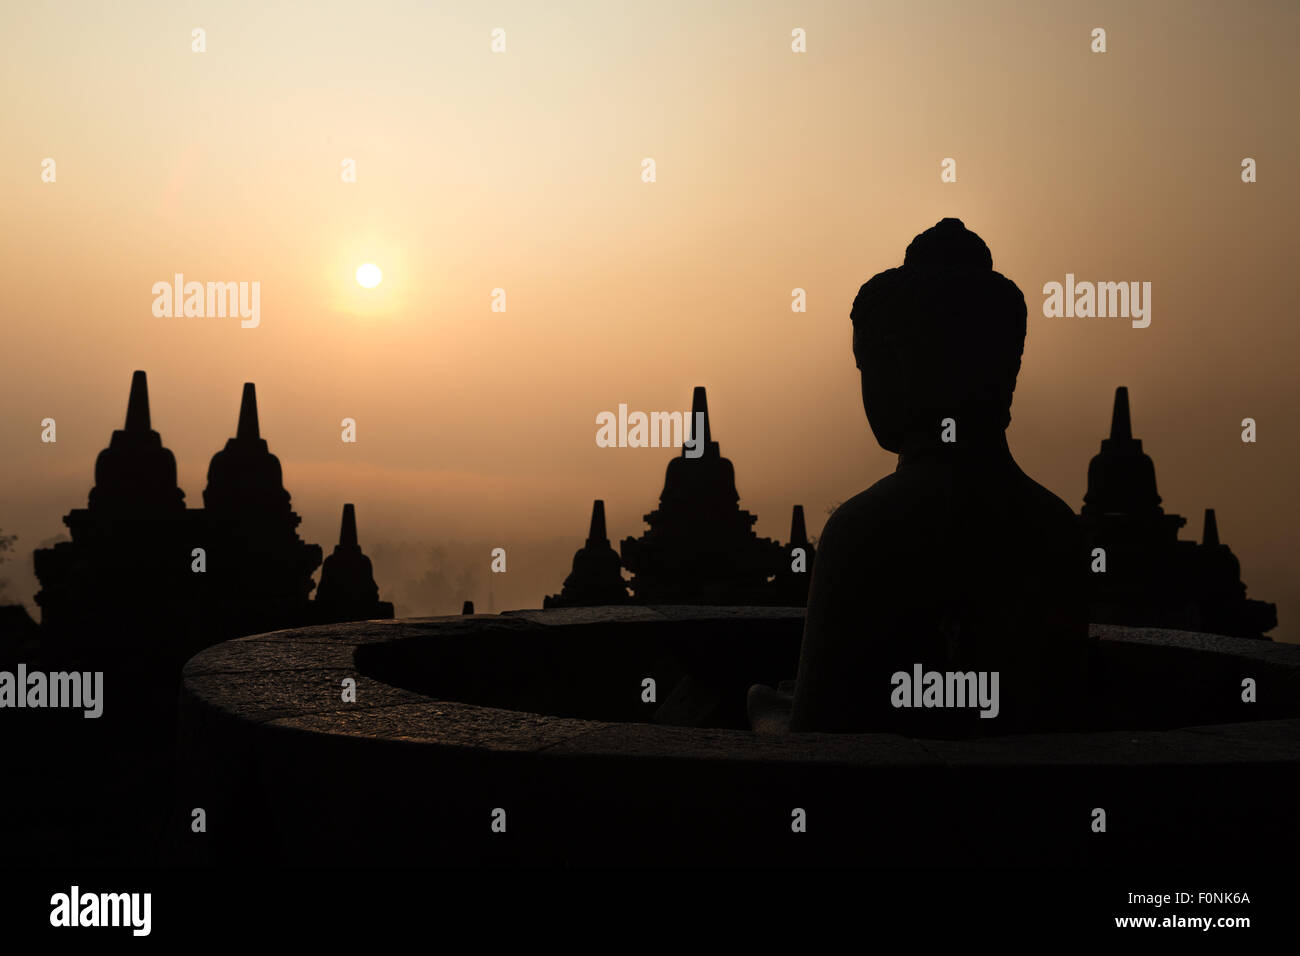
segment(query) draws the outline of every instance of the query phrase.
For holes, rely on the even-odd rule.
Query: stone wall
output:
[[[1148,727],[962,740],[922,740],[884,734],[762,736],[726,726],[673,726],[652,721],[670,688],[661,682],[658,706],[632,720],[640,684],[627,688],[634,705],[611,701],[610,673],[632,679],[646,667],[686,665],[708,686],[708,666],[753,645],[731,682],[780,679],[797,655],[801,612],[795,609],[642,607],[576,609],[328,626],[253,636],[208,648],[186,665],[180,705],[180,772],[170,854],[177,860],[328,865],[366,863],[885,864],[1291,862],[1300,848],[1288,807],[1300,760],[1300,647],[1180,632],[1095,626],[1112,695],[1204,705],[1212,720],[1147,720]],[[1234,705],[1243,674],[1257,680],[1259,703]],[[207,810],[208,833],[188,832],[193,807]],[[539,694],[528,675],[560,682],[560,693]],[[790,829],[794,809],[807,813],[806,833]],[[603,644],[592,670],[571,667]],[[1095,808],[1106,810],[1106,833],[1091,828]],[[505,833],[493,831],[495,810],[505,810]],[[355,681],[355,702],[342,700],[345,680]],[[711,717],[726,723],[735,711],[723,705]],[[420,692],[441,685],[452,701]],[[682,649],[687,634],[708,647]],[[517,709],[530,696],[542,711]],[[596,673],[602,686],[580,694]]]

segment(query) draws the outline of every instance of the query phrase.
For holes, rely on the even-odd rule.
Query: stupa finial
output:
[[[256,396],[254,383],[244,383],[236,437],[238,439],[256,439],[260,438]]]
[[[808,543],[803,505],[793,505],[790,541],[793,546],[802,546]]]
[[[1131,440],[1132,436],[1129,405],[1128,392],[1126,387],[1120,386],[1116,390],[1112,419],[1111,431],[1109,436],[1112,441],[1120,440],[1125,441]]]
[[[692,412],[689,426],[692,438],[692,447],[702,447],[706,452],[711,442],[711,432],[708,411],[706,390],[704,386],[696,386],[693,393]],[[700,436],[695,434],[696,423],[702,419],[703,424],[703,447],[698,444]],[[703,452],[697,452],[694,457],[698,457]],[[685,457],[685,448],[683,453]]]
[[[1207,547],[1217,547],[1220,543],[1217,525],[1217,520],[1214,508],[1205,508],[1204,520],[1202,544]]]
[[[343,506],[339,543],[340,547],[353,548],[358,547],[358,537],[354,504],[348,503]]]
[[[603,542],[608,542],[605,514],[604,501],[596,498],[593,503],[590,527],[587,544],[589,546]]]
[[[137,370],[133,374],[124,429],[128,432],[147,432],[151,430],[151,422],[146,374],[143,370]]]

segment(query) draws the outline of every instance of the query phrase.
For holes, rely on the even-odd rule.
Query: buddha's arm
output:
[[[818,707],[823,700],[825,644],[829,598],[841,589],[833,583],[834,564],[837,560],[833,527],[836,519],[832,516],[823,533],[814,562],[800,656],[798,676],[792,700],[790,695],[762,685],[751,686],[748,694],[747,709],[751,727],[759,733],[777,733],[792,730],[819,728]],[[792,721],[795,710],[799,713],[802,727]]]
[[[853,645],[867,639],[868,622],[864,618],[864,582],[852,580],[853,549],[845,547],[840,525],[833,516],[826,526],[814,565],[791,719],[791,731],[829,730],[838,724],[846,693],[852,693],[853,677],[842,672],[846,659],[853,654]]]
[[[876,725],[882,708],[887,708],[891,689],[888,674],[881,675],[882,662],[897,655],[899,641],[910,632],[917,616],[918,549],[925,550],[916,540],[900,534],[896,523],[878,518],[898,510],[890,503],[883,504],[869,492],[848,503],[826,523],[814,565],[791,719],[791,731],[860,731]]]

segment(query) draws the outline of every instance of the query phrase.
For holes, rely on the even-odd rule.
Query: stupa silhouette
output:
[[[51,657],[97,655],[122,657],[134,648],[159,657],[185,657],[204,646],[231,637],[312,623],[392,616],[392,606],[379,601],[368,559],[355,546],[355,522],[349,540],[346,510],[343,539],[332,558],[325,602],[311,602],[312,575],[321,564],[321,548],[298,538],[299,517],[292,509],[279,461],[260,434],[255,384],[244,384],[236,433],[210,461],[203,509],[186,509],[174,457],[152,428],[145,371],[133,373],[124,429],[114,431],[109,446],[98,455],[87,509],[73,509],[64,519],[73,539],[34,552],[43,644]]]
[[[604,501],[597,498],[593,503],[590,528],[585,545],[575,553],[571,572],[564,582],[560,594],[547,596],[542,604],[544,608],[622,604],[629,601],[627,585],[621,574],[622,562],[619,555],[610,544],[606,529]]]
[[[177,485],[177,467],[173,453],[162,445],[159,433],[152,429],[146,375],[144,371],[135,371],[132,378],[124,427],[112,433],[109,446],[99,453],[95,467],[95,484],[89,494],[88,510],[103,514],[112,512],[129,516],[149,514],[171,514],[184,510],[184,493]]]
[[[758,538],[753,529],[757,517],[739,507],[733,464],[720,454],[720,445],[712,440],[705,388],[698,385],[694,390],[691,420],[692,434],[701,414],[703,422],[702,434],[692,438],[704,443],[702,453],[692,459],[686,449],[669,463],[658,508],[643,517],[650,528],[639,538],[626,537],[620,545],[624,564],[633,574],[630,584],[636,603],[741,605],[773,603],[769,579],[776,574],[784,549],[770,538]]]
[[[339,542],[332,554],[323,561],[320,584],[314,602],[318,620],[322,622],[390,619],[395,615],[392,603],[380,601],[371,562],[359,547],[354,504],[348,503],[343,506]]]
[[[315,585],[311,578],[321,563],[321,547],[303,542],[295,532],[302,519],[291,509],[289,492],[284,488],[280,462],[260,435],[255,385],[244,383],[236,435],[211,460],[203,495],[209,536],[208,568],[205,582],[229,632],[252,633],[292,626],[309,618],[308,596]]]
[[[772,583],[772,603],[787,606],[806,606],[814,561],[816,552],[807,535],[803,505],[794,505],[792,511],[790,540],[784,551],[775,579]],[[801,549],[803,553],[801,560],[794,553],[795,549]],[[797,563],[802,566],[800,570],[796,570]]]
[[[109,446],[98,454],[87,508],[71,510],[63,519],[72,539],[33,553],[34,569],[42,587],[34,597],[41,611],[44,648],[50,658],[96,656],[102,649],[105,622],[111,622],[120,637],[115,644],[147,644],[160,637],[184,642],[197,624],[194,611],[197,583],[190,571],[190,552],[205,538],[198,512],[186,510],[183,491],[177,486],[176,460],[152,428],[146,375],[142,370],[133,373],[124,428],[113,431]]]
[[[1256,638],[1276,625],[1276,605],[1246,598],[1237,559],[1219,540],[1214,510],[1206,510],[1203,543],[1177,539],[1187,518],[1162,511],[1153,462],[1132,433],[1128,389],[1122,386],[1116,389],[1110,434],[1089,464],[1088,486],[1079,518],[1092,567],[1097,569],[1104,558],[1105,570],[1090,573],[1090,620],[1097,623],[1174,628]]]

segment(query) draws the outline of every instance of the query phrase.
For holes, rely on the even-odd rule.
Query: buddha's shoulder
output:
[[[1020,487],[1023,491],[1026,507],[1036,513],[1036,517],[1043,521],[1074,527],[1079,520],[1072,508],[1060,497],[1022,472],[1019,472]]]
[[[863,535],[881,531],[890,525],[896,524],[911,510],[910,506],[923,501],[926,493],[912,482],[901,480],[896,472],[884,477],[868,488],[839,505],[827,520],[822,537],[824,544],[834,545],[836,539],[861,540]]]
[[[833,547],[837,541],[859,541],[872,537],[887,537],[894,532],[910,538],[929,523],[943,520],[943,510],[939,506],[950,498],[951,491],[936,474],[893,472],[840,505],[828,520],[823,532],[824,541]],[[1048,533],[1076,529],[1077,518],[1067,502],[1014,467],[1001,478],[989,495],[991,503],[998,503],[997,514],[1018,513],[1026,526],[1033,525]]]

